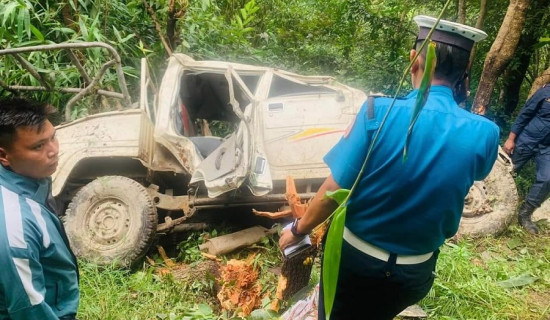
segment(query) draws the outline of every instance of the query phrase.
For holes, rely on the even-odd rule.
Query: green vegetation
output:
[[[456,244],[447,243],[442,249],[438,265],[437,276],[433,289],[421,304],[434,319],[549,319],[550,296],[550,236],[534,237],[522,232],[515,224],[507,230],[506,234],[500,237],[490,237],[474,240],[462,239]]]
[[[140,58],[147,58],[157,85],[163,72],[168,52],[183,52],[197,59],[226,60],[272,66],[306,74],[323,74],[335,76],[338,80],[367,91],[394,94],[399,78],[408,61],[408,54],[414,41],[416,27],[411,17],[418,14],[438,15],[446,1],[394,0],[299,0],[295,1],[277,0],[129,0],[67,0],[63,1],[3,0],[0,9],[0,48],[16,47],[64,42],[103,41],[115,47],[120,53],[133,99],[138,98],[139,82],[137,77]],[[523,102],[535,77],[548,68],[550,61],[548,34],[550,20],[547,8],[547,0],[533,0],[524,28],[525,32],[530,38],[519,44],[518,52],[493,91],[493,105],[489,108],[503,127],[516,110],[516,105]],[[490,36],[476,47],[477,53],[472,65],[470,103],[476,93],[485,57],[497,35],[508,6],[508,1],[488,1],[482,27]],[[49,79],[57,85],[71,84],[82,87],[77,71],[61,69],[69,59],[62,55],[47,59],[42,54],[26,58],[39,67],[41,73],[49,73]],[[13,61],[0,62],[0,77],[10,84],[37,84],[36,80],[11,68]],[[467,24],[474,26],[482,10],[478,1],[468,1],[464,17]],[[87,50],[92,62],[84,66],[87,71],[98,70],[102,58],[100,50]],[[56,92],[37,96],[52,101],[62,110],[69,97]],[[458,1],[453,1],[442,18],[456,21],[458,17]],[[117,89],[113,70],[109,70],[103,84]],[[91,110],[76,110],[72,118],[105,110],[91,107]],[[410,90],[410,83],[406,82],[404,91]],[[508,101],[516,101],[513,105],[503,106]],[[522,86],[512,90],[511,85]]]
[[[507,319],[542,320],[550,317],[550,238],[547,234],[550,226],[542,226],[547,235],[535,237],[527,234],[514,224],[502,236],[477,239],[461,239],[456,242],[451,240],[441,248],[436,280],[431,292],[420,304],[429,315],[429,319]],[[147,265],[134,272],[107,267],[101,268],[81,263],[81,276],[82,298],[79,313],[80,320],[105,319],[178,319],[231,319],[237,316],[220,311],[212,278],[181,281],[172,276],[160,276],[155,272],[163,267],[161,260],[157,259],[154,267]],[[223,258],[222,264],[230,258],[244,259],[255,252],[254,261],[260,271],[260,281],[263,293],[275,292],[277,277],[270,269],[279,265],[280,255],[275,238],[267,238],[260,244]],[[200,234],[193,234],[190,241],[179,246],[184,257],[194,257],[187,264],[197,264],[202,258],[196,248]],[[313,270],[313,282],[318,280],[318,271]],[[270,301],[267,297],[262,305],[268,306]]]
[[[306,74],[326,74],[366,91],[394,94],[415,37],[412,17],[417,14],[437,15],[446,1],[395,0],[173,0],[68,0],[62,1],[2,0],[0,8],[0,48],[5,48],[64,42],[101,41],[109,43],[119,51],[134,103],[139,95],[139,58],[147,58],[157,88],[163,73],[169,50],[187,54],[196,59],[227,60],[275,67]],[[502,237],[473,240],[464,239],[443,246],[434,287],[421,304],[433,319],[550,319],[550,238],[547,226],[545,235],[534,238],[512,225]],[[81,264],[82,299],[79,319],[229,319],[236,315],[221,312],[216,297],[216,285],[212,276],[185,282],[173,276],[161,276],[157,273],[163,266],[162,260],[156,258],[154,266],[147,265],[132,271]],[[515,114],[522,105],[535,78],[550,66],[549,25],[548,0],[533,0],[518,51],[496,84],[490,109],[505,135]],[[484,58],[496,37],[509,1],[488,1],[483,28],[490,36],[478,45],[471,72],[471,101],[479,84]],[[55,87],[84,85],[76,69],[67,69],[68,57],[62,53],[52,57],[37,54],[24,57],[34,64],[43,78]],[[263,293],[274,293],[278,278],[269,269],[281,264],[276,239],[266,238],[262,244],[225,258],[244,258],[254,251],[254,263],[258,266]],[[9,84],[41,85],[38,81],[16,67],[13,58],[0,59],[0,79]],[[178,262],[196,266],[203,259],[196,247],[205,237],[195,233],[179,246]],[[115,108],[116,104],[88,100],[73,109],[72,119]],[[88,61],[83,67],[93,75],[105,61],[105,53],[100,50],[87,50]],[[56,92],[40,93],[35,98],[50,101],[62,111],[70,96]],[[534,174],[530,165],[516,179],[519,193],[524,196]],[[474,25],[481,10],[479,1],[468,1],[465,19],[467,24]],[[115,70],[109,69],[101,85],[117,89]],[[458,20],[458,2],[454,0],[443,19]],[[220,122],[213,127],[223,137],[228,125]],[[0,95],[12,94],[0,88]],[[404,91],[411,88],[406,81]],[[318,281],[317,270],[313,276]]]

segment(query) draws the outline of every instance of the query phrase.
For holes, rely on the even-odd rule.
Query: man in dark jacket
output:
[[[520,225],[530,233],[536,234],[540,231],[531,219],[534,210],[539,207],[548,197],[550,193],[550,84],[546,84],[541,88],[528,100],[518,116],[512,127],[508,138],[504,145],[504,151],[511,155],[515,171],[519,171],[529,159],[534,158],[536,165],[536,178],[518,212],[518,220]]]
[[[2,269],[0,273],[0,319],[23,320],[74,320],[78,309],[79,296],[77,262],[71,250],[61,222],[55,214],[54,202],[51,196],[51,175],[56,171],[58,160],[58,144],[55,134],[55,129],[48,119],[49,115],[55,111],[50,105],[37,103],[21,99],[2,99],[0,103],[0,265]]]

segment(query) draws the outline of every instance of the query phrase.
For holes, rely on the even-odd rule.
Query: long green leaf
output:
[[[18,13],[17,22],[17,34],[19,42],[23,42],[24,22],[26,8],[20,8]]]
[[[37,28],[32,25],[30,25],[30,30],[34,35],[40,42],[43,42],[45,38],[44,37],[44,36]]]
[[[341,252],[346,215],[346,202],[350,193],[350,190],[344,189],[340,189],[333,192],[327,192],[325,196],[339,203],[339,207],[335,210],[328,232],[324,250],[323,261],[323,267],[322,274],[323,284],[324,306],[327,319],[329,320],[335,297],[341,257]]]
[[[28,39],[32,38],[31,37],[31,30],[30,25],[31,27],[30,17],[30,13],[28,8],[25,8],[24,13],[24,31],[26,31]]]
[[[18,3],[14,1],[15,2],[9,2],[7,5],[3,6],[2,13],[3,17],[2,24],[4,26],[6,26],[6,22],[9,18],[12,24],[14,20],[14,16],[13,14],[18,6]]]
[[[436,45],[434,41],[430,41],[427,51],[424,72],[419,89],[416,99],[408,130],[407,132],[405,144],[403,152],[403,161],[407,160],[408,151],[408,147],[410,140],[411,134],[414,126],[422,109],[425,105],[427,101],[429,94],[430,89],[437,62],[436,53]]]
[[[535,277],[528,274],[522,274],[522,275],[512,278],[498,282],[497,281],[497,285],[506,288],[520,287],[528,285],[538,280],[538,277]]]

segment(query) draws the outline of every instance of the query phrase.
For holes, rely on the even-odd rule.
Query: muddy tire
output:
[[[467,235],[473,237],[479,237],[485,235],[497,235],[506,229],[515,216],[515,212],[518,204],[518,196],[516,186],[512,174],[512,165],[510,159],[499,146],[499,154],[490,174],[484,181],[475,182],[466,198],[463,213],[458,232],[459,235]]]
[[[153,202],[145,188],[134,180],[120,176],[105,176],[96,179],[85,186],[76,194],[69,205],[64,218],[64,224],[74,253],[80,258],[102,265],[114,263],[126,268],[139,261],[147,251],[151,244],[155,234],[157,225],[157,215]]]

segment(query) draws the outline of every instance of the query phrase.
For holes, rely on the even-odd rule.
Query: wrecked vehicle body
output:
[[[139,260],[147,251],[156,235],[185,230],[185,223],[200,210],[233,206],[268,206],[274,209],[285,205],[286,177],[293,176],[301,200],[309,200],[330,172],[321,159],[340,138],[366,98],[364,92],[339,83],[329,76],[303,76],[277,69],[217,61],[196,61],[183,54],[174,54],[170,58],[158,90],[153,90],[146,63],[142,61],[140,96],[137,104],[132,105],[124,81],[119,81],[121,93],[109,93],[111,97],[120,98],[125,106],[124,110],[99,113],[59,125],[56,129],[60,144],[59,167],[53,177],[53,193],[61,207],[66,209],[63,219],[73,248],[77,255],[101,263],[117,262],[122,265],[129,265]],[[502,155],[487,180],[475,184],[466,200],[465,215],[459,232],[474,235],[499,232],[508,224],[517,203],[517,194],[506,158]],[[99,46],[107,50],[112,57],[105,65],[120,69],[120,59],[109,45],[98,43],[63,44],[62,49],[68,51]],[[98,81],[85,81],[85,89],[74,89],[77,95],[102,94]],[[19,54],[16,49],[0,50],[0,60],[7,55]],[[61,49],[58,44],[34,49],[45,50]],[[71,99],[66,111],[67,116],[74,103]],[[39,90],[49,90],[45,82]],[[4,89],[16,89],[3,83]],[[26,53],[33,48],[24,48]]]

